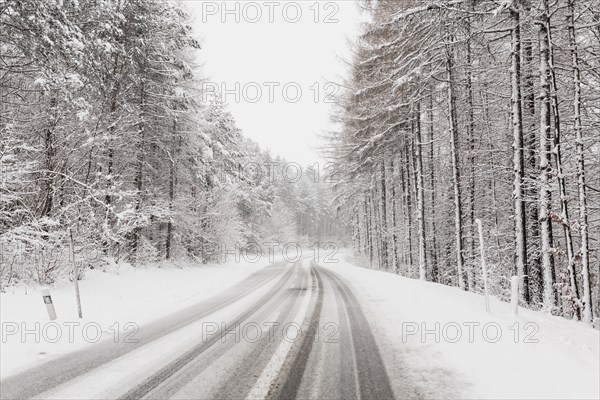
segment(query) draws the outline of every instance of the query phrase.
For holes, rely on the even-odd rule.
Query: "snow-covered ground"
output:
[[[39,286],[13,286],[0,295],[0,322],[2,326],[2,337],[0,363],[0,378],[5,377],[49,359],[79,349],[96,341],[98,326],[102,331],[102,339],[111,338],[116,334],[123,335],[134,334],[135,327],[159,318],[208,298],[235,284],[269,263],[267,258],[255,263],[244,262],[206,265],[189,264],[166,268],[146,267],[132,267],[125,263],[106,272],[95,270],[87,271],[84,279],[79,282],[84,319],[78,319],[74,286],[70,281],[58,282],[50,288],[58,319],[50,324]],[[51,343],[55,338],[59,330],[61,335],[55,343]],[[70,329],[69,323],[79,324]],[[31,332],[25,334],[25,328]]]
[[[396,359],[402,362],[394,367],[404,368],[404,372],[422,387],[426,398],[445,398],[452,395],[461,398],[514,399],[600,399],[600,332],[584,324],[520,308],[518,317],[512,315],[510,305],[491,297],[491,314],[485,312],[484,297],[478,294],[466,293],[452,287],[405,278],[388,273],[361,268],[352,264],[350,253],[338,254],[339,263],[320,264],[344,276],[354,287],[378,338],[384,337],[385,348],[380,350],[389,367]]]
[[[419,387],[424,398],[581,399],[600,399],[600,332],[580,323],[520,308],[518,318],[511,313],[510,305],[491,298],[491,314],[485,313],[483,296],[441,285],[403,278],[392,274],[359,267],[353,264],[348,251],[337,256],[340,262],[318,264],[338,273],[351,284],[368,318],[391,376],[403,376]],[[49,324],[39,287],[15,287],[0,295],[0,319],[3,331],[0,372],[2,378],[43,361],[89,345],[80,329],[85,323],[92,323],[101,327],[105,339],[114,334],[115,323],[122,336],[132,331],[124,325],[129,322],[141,325],[220,293],[269,263],[265,260],[257,263],[230,263],[221,265],[185,266],[181,268],[134,268],[126,266],[107,272],[89,271],[80,283],[84,320],[77,319],[73,285],[69,282],[59,282],[50,289],[63,335],[57,343],[50,343],[47,337],[37,341],[32,332],[22,341],[23,326],[31,330],[37,322],[42,323],[41,335],[54,336],[53,330],[43,331]],[[71,344],[64,323],[78,322]],[[5,335],[15,325],[20,330],[16,335]],[[93,327],[88,336],[96,336]]]

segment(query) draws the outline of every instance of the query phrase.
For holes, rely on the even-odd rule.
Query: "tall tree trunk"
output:
[[[542,304],[542,293],[543,281],[540,256],[539,239],[540,235],[537,182],[539,175],[537,157],[538,140],[536,119],[535,92],[534,75],[533,68],[540,69],[533,66],[534,61],[533,54],[533,37],[530,26],[525,28],[526,38],[523,42],[523,51],[526,70],[523,80],[525,91],[523,96],[525,115],[524,119],[525,141],[525,175],[527,179],[525,186],[525,204],[527,204],[526,212],[527,242],[528,246],[527,259],[530,301],[537,305]]]
[[[399,274],[400,268],[400,258],[398,252],[398,236],[397,232],[398,228],[398,218],[397,205],[398,201],[396,191],[396,183],[394,177],[396,176],[395,169],[395,165],[392,157],[390,164],[392,177],[391,184],[391,192],[392,202],[391,206],[392,212],[392,240],[394,263],[394,272]]]
[[[374,252],[373,246],[374,239],[373,241],[373,236],[375,236],[375,229],[373,229],[373,208],[372,204],[371,195],[367,193],[367,218],[368,224],[367,235],[369,235],[369,264],[372,268],[373,264]]]
[[[56,162],[55,157],[55,137],[54,132],[56,125],[56,99],[52,97],[50,104],[52,115],[49,125],[45,130],[44,139],[44,159],[43,198],[40,213],[41,217],[49,217],[53,207],[55,191],[55,187],[54,183]]]
[[[171,258],[172,252],[171,250],[172,244],[173,229],[172,216],[174,210],[176,170],[176,163],[173,157],[175,155],[171,155],[170,164],[169,189],[169,210],[171,214],[169,217],[169,220],[167,224],[167,232],[165,246],[165,256],[167,260]],[[177,121],[175,117],[173,120],[173,142],[176,143],[175,153],[177,153],[180,144],[177,138]]]
[[[466,81],[467,103],[467,134],[469,146],[468,162],[469,160],[468,201],[469,241],[469,256],[466,264],[468,289],[471,291],[475,291],[475,277],[474,273],[475,257],[475,239],[476,235],[475,218],[475,129],[474,106],[473,95],[472,66],[471,31],[471,16],[465,17],[466,29]],[[474,4],[472,0],[468,0],[467,5],[468,12],[474,12]]]
[[[529,303],[527,256],[526,218],[523,195],[524,161],[524,154],[523,149],[524,145],[522,115],[521,80],[521,48],[520,25],[520,13],[517,9],[511,12],[514,26],[512,30],[512,67],[511,76],[512,98],[513,146],[514,155],[513,160],[513,175],[514,179],[513,188],[513,195],[515,215],[515,239],[517,274],[520,278],[519,285],[520,300],[524,303]]]
[[[141,212],[144,200],[143,191],[143,168],[145,161],[145,136],[146,132],[145,119],[146,96],[145,83],[142,81],[140,89],[140,99],[139,106],[140,108],[139,121],[137,125],[138,132],[137,147],[137,151],[135,167],[134,185],[137,192],[137,199],[135,209],[137,213]],[[139,247],[139,243],[141,232],[141,227],[137,226],[133,230],[132,242],[131,246],[133,254],[136,254]]]
[[[575,260],[570,222],[569,218],[565,178],[563,174],[563,168],[561,144],[561,126],[558,97],[557,96],[557,86],[554,62],[553,45],[550,18],[546,18],[546,29],[548,37],[549,59],[549,66],[551,89],[552,111],[553,109],[554,123],[553,152],[556,166],[556,175],[559,191],[561,211],[560,220],[564,233],[567,252],[567,268],[569,276],[570,298],[571,298],[570,307],[573,308],[575,318],[580,320],[579,299],[579,292],[575,272]]]
[[[381,205],[380,209],[381,223],[381,268],[386,269],[388,268],[388,238],[387,215],[387,193],[386,178],[385,157],[382,158],[381,167],[380,186],[381,194],[380,192]]]
[[[410,276],[411,255],[410,246],[410,209],[410,200],[407,196],[407,185],[405,177],[405,172],[408,167],[405,156],[406,151],[405,146],[400,150],[400,161],[398,164],[398,170],[400,178],[401,197],[402,219],[401,228],[403,233],[402,238],[402,247],[401,251],[403,260],[403,276]]]
[[[415,150],[416,164],[417,208],[418,237],[419,247],[419,280],[426,280],[426,268],[427,264],[426,255],[425,232],[425,216],[424,193],[423,170],[422,150],[421,119],[420,103],[416,102],[415,121]]]
[[[460,184],[461,184],[459,154],[458,137],[458,129],[456,105],[456,101],[454,69],[455,67],[453,43],[454,39],[451,35],[448,35],[448,43],[446,46],[447,59],[446,61],[448,84],[449,119],[451,139],[451,151],[453,178],[453,185],[455,212],[455,239],[457,266],[457,279],[458,285],[461,290],[465,290],[466,286],[463,274],[464,270],[464,255],[463,232],[461,189]]]
[[[55,205],[55,198],[58,186],[56,173],[59,169],[57,159],[57,142],[56,133],[59,118],[58,113],[58,100],[56,95],[53,90],[49,100],[48,123],[45,129],[43,146],[44,150],[43,194],[39,215],[42,217],[49,217]],[[2,166],[0,163],[0,179],[2,174]]]
[[[371,181],[371,191],[373,214],[373,226],[375,226],[374,232],[375,236],[376,251],[377,261],[377,268],[380,269],[382,265],[382,234],[381,211],[381,197],[378,192],[379,190],[379,186],[377,178],[377,168],[374,168]]]
[[[116,119],[116,113],[118,105],[118,98],[120,90],[120,80],[116,79],[120,64],[119,53],[116,53],[113,58],[112,75],[116,80],[111,94],[110,107],[110,114],[109,119],[110,125],[109,130],[110,134],[108,144],[107,143],[108,148],[106,152],[108,161],[107,162],[107,174],[106,172],[107,180],[107,193],[105,197],[105,202],[109,208],[112,203],[112,198],[111,193],[112,189],[114,161],[114,151],[113,144],[115,133]],[[119,0],[117,8],[117,11],[120,11],[121,1]]]
[[[588,323],[592,323],[592,308],[591,291],[589,271],[589,251],[588,218],[586,188],[584,151],[583,136],[581,124],[581,82],[575,22],[575,0],[569,0],[569,5],[568,26],[571,51],[573,75],[574,91],[574,98],[573,102],[574,112],[574,128],[576,136],[577,166],[579,205],[579,221],[581,240],[580,252],[582,268],[583,294],[582,300],[583,306],[582,321]]]
[[[429,154],[430,174],[429,178],[430,184],[430,199],[431,229],[430,227],[431,235],[431,280],[435,282],[439,282],[439,274],[437,254],[438,249],[437,248],[436,216],[435,197],[435,173],[434,134],[433,102],[433,94],[431,91],[428,97],[429,104],[428,105],[429,142]]]
[[[540,214],[542,267],[544,278],[544,291],[543,302],[544,308],[548,313],[555,307],[554,275],[552,262],[552,223],[550,218],[551,202],[551,194],[550,183],[552,170],[551,163],[551,114],[550,91],[549,41],[547,29],[548,9],[546,0],[542,0],[543,7],[539,29],[540,55],[541,116],[540,129],[540,145],[539,149],[540,163]]]
[[[410,176],[411,172],[410,150],[408,140],[405,139],[405,146],[404,150],[405,162],[404,167],[402,170],[405,177],[403,177],[403,182],[407,182],[405,186],[403,183],[403,187],[406,209],[406,236],[408,253],[407,251],[407,277],[413,278],[413,249],[412,244],[413,240],[412,223],[413,214],[412,207],[411,186],[410,184],[411,180]]]

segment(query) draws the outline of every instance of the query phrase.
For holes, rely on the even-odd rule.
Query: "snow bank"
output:
[[[78,319],[73,282],[61,281],[49,288],[59,318],[50,324],[39,287],[20,286],[9,288],[6,293],[0,293],[0,322],[2,326],[2,338],[0,355],[0,379],[39,363],[78,349],[95,342],[99,327],[102,331],[99,340],[112,337],[116,334],[123,335],[134,334],[136,327],[208,298],[235,284],[270,263],[266,260],[255,263],[248,262],[203,265],[187,264],[177,268],[161,268],[120,266],[109,272],[95,270],[87,271],[84,279],[79,282],[84,319]],[[79,323],[70,329],[69,323]],[[58,331],[61,335],[53,344]],[[9,333],[17,328],[15,335]],[[31,332],[25,334],[25,328]]]
[[[373,329],[385,333],[379,349],[385,349],[382,355],[392,369],[400,370],[409,379],[418,384],[422,396],[426,398],[545,399],[600,399],[600,332],[581,323],[520,308],[518,317],[511,315],[510,305],[491,297],[491,314],[485,313],[484,296],[462,292],[452,287],[404,278],[396,275],[354,266],[347,252],[339,257],[339,264],[321,264],[346,277],[356,289]],[[395,388],[401,390],[402,382],[395,382]]]

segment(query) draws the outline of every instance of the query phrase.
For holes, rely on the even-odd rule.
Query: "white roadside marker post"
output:
[[[481,263],[483,274],[484,286],[485,304],[486,312],[490,313],[490,306],[489,299],[488,284],[487,269],[485,259],[484,249],[483,232],[482,223],[480,219],[476,219],[476,223],[478,226],[479,237],[480,245]]]
[[[519,288],[519,277],[517,276],[512,276],[511,279],[511,305],[513,312],[514,315],[518,315],[518,310]]]
[[[49,290],[49,289],[45,288],[41,290],[42,297],[46,307],[49,318],[52,321],[56,319],[57,319],[56,311],[55,310]]]
[[[82,311],[80,295],[79,287],[78,282],[78,272],[77,265],[75,261],[73,238],[72,229],[68,228],[70,246],[70,256],[73,266],[74,285],[75,287],[76,298],[78,313],[80,320],[82,317]]]

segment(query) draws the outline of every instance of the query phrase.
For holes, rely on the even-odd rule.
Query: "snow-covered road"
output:
[[[324,269],[306,259],[296,263],[279,262],[258,271],[234,286],[214,297],[141,327],[137,335],[137,343],[107,340],[57,358],[37,367],[5,378],[1,386],[2,398],[53,398],[57,399],[158,398],[359,398],[392,398],[394,394],[373,333],[355,295],[339,275]],[[405,398],[405,393],[395,395]]]

